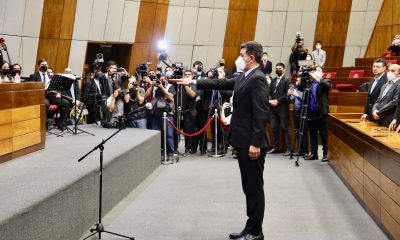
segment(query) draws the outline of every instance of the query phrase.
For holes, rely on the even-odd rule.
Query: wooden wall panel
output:
[[[30,120],[13,123],[12,129],[14,137],[26,134],[33,132],[40,131],[40,118],[35,118],[37,119],[32,119]]]
[[[400,2],[397,0],[384,0],[371,38],[366,52],[364,57],[376,57],[380,56],[385,52],[386,52],[388,47],[391,43],[395,34],[398,34],[400,30],[400,17],[399,13],[400,9]]]
[[[41,142],[41,135],[40,131],[35,131],[37,132],[33,132],[19,136],[13,138],[13,151],[17,151],[22,149],[33,145],[38,144]]]
[[[4,109],[6,110],[0,110],[0,125],[7,124],[11,123],[12,121],[11,109]],[[9,107],[10,108],[11,108],[11,103],[10,103]]]
[[[18,122],[27,120],[32,119],[39,118],[40,116],[40,105],[35,105],[31,106],[23,107],[12,109],[11,111],[11,109],[8,111],[12,112],[12,122]]]
[[[169,0],[154,0],[152,1],[141,1],[139,11],[138,22],[136,32],[135,43],[134,43],[131,51],[129,67],[128,71],[133,73],[136,69],[137,64],[146,62],[150,60],[153,64],[149,66],[149,69],[156,70],[156,63],[158,62],[157,55],[158,51],[157,46],[158,41],[164,38],[165,31],[168,13]]]
[[[0,156],[3,156],[4,155],[12,152],[12,139],[6,139],[4,140],[0,140]],[[3,160],[0,160],[0,164],[2,161]]]
[[[13,137],[12,124],[10,123],[11,124],[0,125],[0,140],[2,140],[6,139],[11,138]],[[0,154],[1,156],[1,152]]]
[[[43,9],[39,43],[37,55],[37,60],[44,58],[48,60],[49,66],[54,68],[55,72],[62,72],[68,65],[71,41],[74,25],[77,0],[45,0]]]
[[[228,15],[224,40],[223,57],[225,61],[226,66],[231,69],[235,69],[235,65],[234,63],[238,56],[239,56],[240,46],[243,42],[250,41],[254,40],[257,20],[258,12],[259,0],[230,0],[229,7]]]
[[[314,39],[314,43],[319,40],[322,41],[324,48],[327,52],[327,59],[325,67],[341,67],[343,62],[345,48],[352,1],[353,0],[320,0],[317,19],[317,23],[315,31]]]
[[[40,38],[59,38],[61,29],[62,20],[64,4],[65,0],[45,0],[44,2],[43,9],[41,26],[40,33]]]

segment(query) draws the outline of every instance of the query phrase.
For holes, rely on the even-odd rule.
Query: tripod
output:
[[[120,132],[123,129],[121,128],[114,133],[110,136],[107,139],[103,140],[90,151],[78,160],[78,162],[80,162],[94,151],[98,149],[100,149],[100,161],[99,188],[99,208],[98,223],[95,224],[95,228],[90,229],[91,234],[90,234],[82,240],[87,239],[92,236],[98,233],[99,239],[101,239],[101,235],[103,232],[106,233],[134,240],[134,237],[131,237],[112,232],[108,231],[105,230],[103,225],[101,221],[102,217],[102,197],[103,169],[103,158],[104,144],[110,139]]]
[[[296,130],[296,132],[294,142],[292,146],[290,157],[290,159],[293,159],[293,154],[296,144],[298,141],[297,158],[296,156],[295,166],[299,168],[299,154],[303,137],[304,137],[304,133],[305,121],[307,121],[308,103],[309,101],[310,87],[308,86],[304,88],[303,93],[301,98],[300,111],[300,117],[299,115],[300,120],[299,129]]]
[[[76,134],[86,133],[90,135],[94,136],[96,135],[81,129],[77,127],[78,123],[82,116],[83,110],[85,108],[86,96],[85,99],[81,104],[83,106],[79,106],[80,109],[78,117],[77,114],[77,92],[78,84],[77,80],[80,79],[85,79],[83,78],[76,78],[74,84],[73,82],[74,90],[74,113],[75,111],[74,120],[74,129],[73,134],[78,135]],[[77,132],[79,129],[79,133]]]

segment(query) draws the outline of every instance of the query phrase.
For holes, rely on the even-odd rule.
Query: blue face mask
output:
[[[172,75],[173,74],[172,71],[168,71],[165,73],[166,77],[170,78]]]
[[[196,75],[199,76],[201,76],[202,75],[202,71],[196,71]]]

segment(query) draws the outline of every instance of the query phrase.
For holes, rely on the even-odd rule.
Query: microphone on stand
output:
[[[148,110],[152,110],[153,107],[151,103],[149,102],[150,103],[146,103],[145,105],[138,108],[128,113],[128,116],[139,112],[143,111],[147,109]]]

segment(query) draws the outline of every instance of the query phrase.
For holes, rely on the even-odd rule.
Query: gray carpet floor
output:
[[[208,158],[197,154],[185,158],[181,157],[180,163],[160,167],[144,182],[102,219],[106,230],[133,236],[138,240],[179,240],[183,239],[198,240],[214,240],[227,239],[228,233],[242,230],[246,221],[245,208],[245,200],[241,188],[240,177],[237,160],[233,159],[230,154],[222,158]],[[298,168],[294,167],[294,161],[280,155],[267,155],[264,175],[266,199],[266,207],[263,231],[266,239],[280,240],[287,239],[313,239],[378,240],[387,238],[328,165],[319,161],[301,161]],[[124,239],[104,233],[102,239]]]

